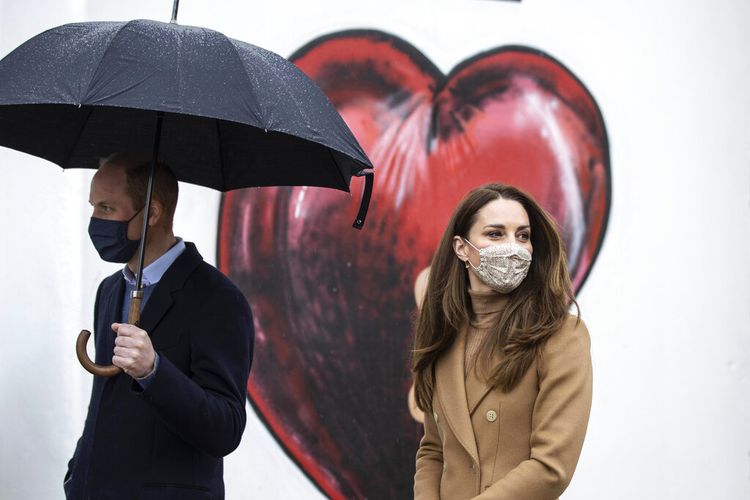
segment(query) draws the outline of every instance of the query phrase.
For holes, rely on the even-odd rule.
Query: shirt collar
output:
[[[159,282],[163,275],[185,249],[186,247],[184,239],[177,237],[177,242],[170,249],[149,265],[143,271],[143,277],[142,284],[144,287],[154,285]],[[129,285],[134,286],[136,281],[134,274],[126,264],[122,271],[125,280]]]

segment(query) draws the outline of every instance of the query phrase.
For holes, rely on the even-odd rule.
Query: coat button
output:
[[[473,462],[472,462],[469,467],[472,472],[472,473],[476,473],[476,464]]]
[[[434,421],[437,423],[438,421],[438,414],[435,412],[433,412]]]
[[[492,422],[494,422],[497,418],[497,414],[494,410],[490,410],[486,412],[486,417],[487,421]]]

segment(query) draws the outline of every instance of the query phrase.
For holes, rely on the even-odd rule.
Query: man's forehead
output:
[[[90,198],[96,196],[96,200],[92,199],[89,201],[96,202],[102,201],[102,198],[112,197],[114,196],[119,197],[126,194],[126,178],[124,169],[115,165],[111,165],[107,164],[99,168],[93,177],[91,183]]]

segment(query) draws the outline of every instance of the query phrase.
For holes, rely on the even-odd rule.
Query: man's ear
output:
[[[466,263],[469,259],[468,250],[468,246],[463,238],[459,236],[453,236],[453,250],[456,255],[462,262]]]
[[[152,199],[149,215],[149,225],[150,227],[158,225],[163,218],[164,214],[164,208],[161,202],[155,199]]]

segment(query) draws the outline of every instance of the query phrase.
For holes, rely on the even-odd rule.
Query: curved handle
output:
[[[122,369],[114,365],[109,365],[107,366],[94,363],[89,357],[86,350],[86,345],[91,334],[91,332],[87,330],[82,330],[79,335],[76,342],[76,354],[80,363],[84,369],[94,375],[104,377],[112,377],[122,372]]]
[[[356,175],[360,176],[365,175],[365,184],[363,192],[363,196],[361,201],[360,208],[353,226],[356,229],[362,229],[368,210],[370,202],[373,186],[374,174],[372,169],[366,169],[361,171]]]

